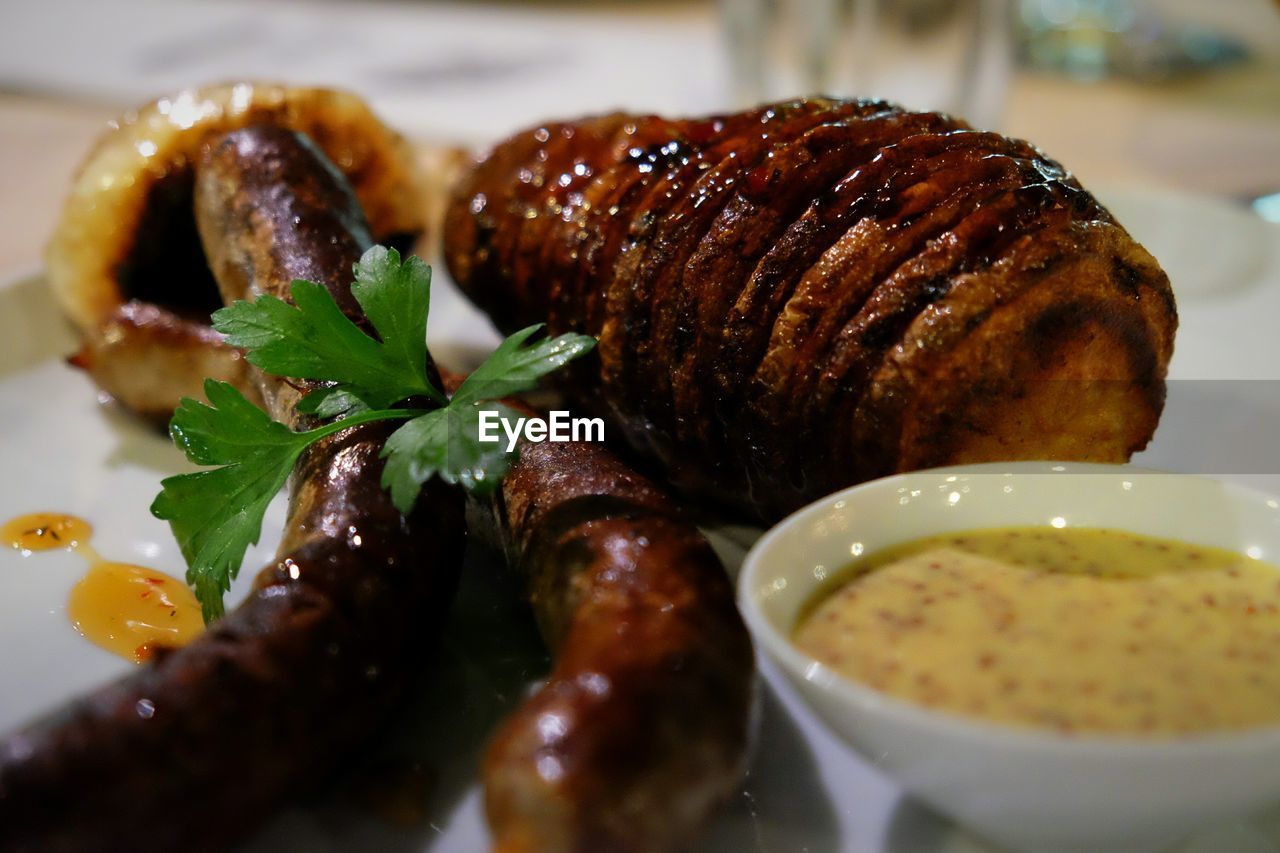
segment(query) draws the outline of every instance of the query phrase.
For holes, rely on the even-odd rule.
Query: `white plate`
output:
[[[94,546],[108,559],[128,560],[181,575],[182,561],[166,527],[146,511],[162,476],[188,467],[167,439],[98,402],[91,382],[61,361],[76,346],[36,275],[10,277],[0,290],[0,464],[7,485],[0,495],[0,519],[44,509],[74,512],[95,524]],[[1180,302],[1182,320],[1167,411],[1152,448],[1134,461],[1155,467],[1228,476],[1280,493],[1280,458],[1273,436],[1280,419],[1280,382],[1260,381],[1280,378],[1280,340],[1274,328],[1280,313],[1280,229],[1264,225],[1241,250],[1238,230],[1216,233],[1187,198],[1174,216],[1168,196],[1128,192],[1123,219],[1139,237],[1156,243],[1160,233],[1198,234],[1197,244],[1164,259],[1178,290],[1181,275],[1189,282]],[[389,763],[419,762],[432,778],[426,822],[412,830],[394,829],[361,810],[340,783],[318,802],[284,813],[247,845],[250,851],[406,850],[475,851],[487,845],[475,768],[488,731],[546,666],[531,623],[502,568],[472,554],[436,669],[417,684],[402,721],[378,751]],[[911,800],[822,728],[769,666],[762,665],[762,721],[754,762],[743,790],[711,828],[698,849],[722,851],[844,851],[896,853],[956,853],[989,849]],[[82,560],[59,551],[21,557],[6,550],[0,557],[0,731],[8,731],[59,702],[129,670],[130,665],[84,641],[71,628],[63,611],[67,593],[84,568]],[[430,334],[434,351],[443,362],[464,366],[497,340],[481,316],[460,298],[437,265]],[[1207,831],[1183,850],[1247,853],[1280,850],[1280,813]],[[1229,288],[1204,287],[1190,277],[1204,273],[1203,257],[1231,240],[1232,252],[1251,251],[1263,260],[1235,276]],[[285,514],[279,500],[268,513],[261,545],[251,551],[233,599],[274,550]],[[727,559],[736,566],[743,537],[719,536]]]

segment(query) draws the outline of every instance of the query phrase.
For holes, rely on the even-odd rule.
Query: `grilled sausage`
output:
[[[457,283],[504,331],[545,320],[552,334],[572,329],[600,336],[597,358],[557,377],[578,407],[606,416],[634,450],[656,461],[671,482],[770,520],[837,488],[893,472],[940,464],[1030,458],[1123,461],[1150,441],[1163,406],[1165,376],[1177,320],[1170,284],[1158,265],[1062,167],[1027,143],[972,129],[950,116],[910,111],[880,102],[807,99],[709,119],[681,120],[619,115],[535,127],[498,145],[456,189],[445,218],[445,258]]]
[[[205,377],[225,378],[250,394],[252,383],[236,352],[208,327],[209,312],[222,305],[197,233],[192,209],[195,166],[205,143],[220,134],[249,125],[275,125],[308,134],[350,181],[378,242],[408,247],[426,228],[424,185],[413,151],[405,140],[383,124],[358,97],[342,91],[241,82],[186,90],[162,97],[117,119],[100,137],[75,179],[46,252],[46,276],[55,297],[80,334],[85,347],[73,362],[88,369],[92,378],[123,406],[156,422],[166,422],[182,396],[202,399]],[[163,376],[146,375],[162,363]]]
[[[306,452],[293,473],[288,521],[277,560],[261,572],[248,599],[184,648],[164,652],[136,672],[83,698],[50,719],[10,736],[0,748],[0,849],[26,851],[115,851],[131,849],[216,849],[249,830],[287,799],[327,775],[384,720],[401,691],[407,669],[439,623],[455,582],[464,538],[461,495],[438,481],[426,486],[411,517],[402,518],[379,485],[379,450],[391,426],[373,423],[336,434]],[[315,148],[290,131],[254,128],[227,135],[202,161],[197,197],[201,232],[226,299],[267,292],[286,298],[289,281],[300,276],[324,283],[351,317],[358,318],[349,291],[351,266],[369,242],[367,223],[348,185]],[[277,378],[258,376],[261,390],[276,417],[294,423],[298,390]]]
[[[715,808],[737,789],[745,767],[754,665],[750,640],[735,607],[730,581],[706,540],[676,509],[669,497],[597,443],[522,443],[520,457],[494,496],[478,506],[485,523],[472,526],[486,532],[524,576],[540,629],[554,653],[555,665],[547,683],[504,722],[493,740],[483,768],[487,811],[495,848],[504,853],[673,850],[685,847]]]

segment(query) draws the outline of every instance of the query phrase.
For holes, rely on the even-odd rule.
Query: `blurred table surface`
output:
[[[1234,197],[1280,190],[1280,9],[1273,0],[1226,0],[1212,4],[1185,3],[1185,16],[1241,38],[1254,53],[1250,63],[1177,82],[1155,85],[1121,81],[1085,83],[1021,71],[1013,78],[1002,130],[1031,139],[1074,171],[1087,186],[1126,184],[1156,185]],[[176,72],[162,68],[139,82],[69,91],[75,79],[56,77],[67,65],[57,51],[71,51],[81,65],[95,62],[94,45],[102,42],[103,80],[110,79],[112,33],[91,39],[92,17],[78,25],[65,14],[78,0],[43,1],[28,8],[6,6],[11,23],[0,35],[0,203],[0,270],[29,269],[37,265],[73,171],[107,121],[129,103],[130,88],[153,84],[152,92],[164,90]],[[696,63],[705,78],[664,99],[663,88],[632,92],[620,76],[606,96],[620,106],[687,111],[694,105],[714,102],[725,87],[714,3],[556,4],[552,3],[456,4],[378,5],[383,12],[425,22],[418,31],[465,32],[499,35],[524,28],[535,46],[581,53],[587,37],[598,50],[612,50],[601,34],[622,31],[638,51],[646,38],[672,52],[684,54],[701,45]],[[374,98],[387,119],[425,141],[437,125],[448,128],[435,141],[459,137],[452,124],[437,122],[392,97]],[[548,91],[538,75],[515,72],[500,87],[504,102],[515,105],[533,98],[577,104],[569,92]],[[353,15],[350,4],[280,3],[257,7],[295,16],[319,9],[331,16]],[[208,3],[167,3],[170,27],[190,8],[196,17],[212,9]],[[43,80],[42,58],[47,49],[54,79]],[[132,0],[137,15],[150,14],[147,0]],[[68,37],[41,44],[55,30],[65,28]],[[348,85],[337,62],[332,83]],[[423,51],[432,50],[432,37],[422,34]],[[483,127],[468,142],[486,139]],[[439,76],[422,85],[442,86]],[[658,56],[655,67],[670,61]]]

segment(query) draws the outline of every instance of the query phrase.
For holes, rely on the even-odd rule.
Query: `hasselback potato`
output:
[[[600,412],[636,451],[656,461],[674,483],[770,519],[842,486],[901,470],[951,463],[1033,458],[1122,462],[1148,442],[1159,419],[1177,317],[1169,282],[1157,263],[1068,172],[1028,143],[977,130],[948,115],[910,111],[882,102],[814,98],[689,121],[617,114],[531,128],[498,145],[456,188],[445,217],[445,258],[455,279],[504,331],[545,320],[551,332],[584,331],[600,337],[597,357],[564,374],[565,388],[580,407]]]

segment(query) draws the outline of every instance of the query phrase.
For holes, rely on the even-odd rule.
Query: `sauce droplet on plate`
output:
[[[179,580],[160,571],[130,564],[104,561],[88,543],[93,529],[87,521],[68,514],[41,512],[15,517],[0,528],[5,542],[25,555],[60,548],[76,551],[89,561],[89,571],[74,586],[68,599],[67,614],[76,630],[90,642],[136,663],[146,662],[160,647],[181,647],[203,631],[204,627],[199,604],[189,587]]]
[[[92,532],[92,527],[84,520],[74,516],[58,513],[38,512],[19,516],[3,524],[2,533],[4,541],[11,547],[28,554],[37,551],[51,550],[60,548],[73,549],[87,542]]]
[[[114,653],[138,663],[147,661],[159,646],[177,647],[184,645],[203,630],[200,607],[191,590],[182,582],[161,572],[132,564],[97,561],[73,588],[68,599],[67,612],[76,630],[92,642]]]

